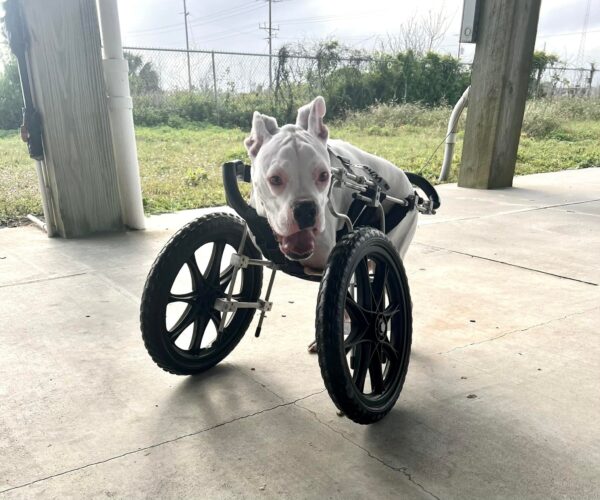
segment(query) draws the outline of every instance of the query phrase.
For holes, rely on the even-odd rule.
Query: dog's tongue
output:
[[[315,242],[315,238],[312,229],[305,229],[281,239],[281,248],[284,254],[293,254],[301,256],[314,252]]]

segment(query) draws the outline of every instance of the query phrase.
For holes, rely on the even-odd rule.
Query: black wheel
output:
[[[181,375],[200,373],[212,367],[224,359],[238,344],[251,322],[255,309],[242,309],[227,315],[225,327],[218,335],[221,313],[214,309],[215,298],[226,296],[233,272],[230,262],[230,255],[238,250],[243,233],[243,221],[234,215],[218,213],[202,217],[188,224],[176,233],[165,246],[156,259],[147,278],[142,298],[140,316],[142,335],[147,350],[154,361],[166,371]],[[238,271],[233,297],[241,301],[258,301],[262,285],[262,266],[249,266]],[[247,237],[243,254],[253,258],[260,258],[260,253]]]
[[[330,255],[319,291],[316,321],[316,337],[319,363],[326,388],[335,404],[344,414],[357,423],[368,424],[380,420],[391,410],[398,398],[405,380],[410,356],[412,333],[412,308],[407,278],[397,250],[383,233],[373,228],[361,227],[341,239]]]

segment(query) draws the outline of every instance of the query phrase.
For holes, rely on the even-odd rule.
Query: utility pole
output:
[[[267,32],[267,38],[269,46],[269,90],[272,90],[272,40],[274,36],[274,32],[278,31],[280,28],[273,28],[272,23],[272,5],[273,1],[279,1],[277,0],[266,0],[268,3],[268,25],[263,24],[258,27]]]
[[[188,82],[188,88],[191,93],[192,90],[191,70],[190,57],[189,46],[188,23],[188,19],[189,13],[186,7],[186,0],[183,0],[184,14],[185,31],[186,47],[187,62]]]
[[[591,4],[591,0],[588,0],[586,6],[581,34],[580,43],[578,50],[576,58],[576,66],[582,68],[584,67],[584,63],[586,40],[588,29],[590,13]],[[585,79],[583,71],[580,71],[580,75],[577,87],[584,87],[584,83]]]

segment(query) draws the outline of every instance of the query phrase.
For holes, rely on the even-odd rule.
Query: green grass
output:
[[[29,158],[26,144],[22,142],[17,132],[0,131],[0,226],[18,221],[29,213],[41,214],[41,205],[38,184],[34,161]]]
[[[247,159],[242,142],[248,131],[207,126],[194,128],[142,127],[136,129],[145,209],[150,214],[215,205],[224,204],[220,167],[223,162],[235,158]],[[331,136],[346,140],[368,151],[386,158],[406,170],[423,173],[432,180],[437,179],[443,156],[443,144],[436,152],[430,162],[421,170],[435,149],[444,140],[446,112],[437,111],[427,119],[403,120],[393,118],[394,109],[376,112],[372,110],[350,116],[347,122],[331,125]],[[524,174],[600,166],[600,119],[584,115],[584,120],[561,121],[558,126],[547,127],[544,137],[533,137],[523,134],[518,154],[516,174]],[[12,224],[21,219],[28,213],[41,214],[41,208],[34,162],[28,158],[26,146],[20,140],[16,132],[0,132],[0,225]],[[456,180],[462,142],[460,133],[450,181]]]

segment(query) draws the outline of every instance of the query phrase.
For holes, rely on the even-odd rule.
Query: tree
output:
[[[534,51],[529,81],[529,96],[538,97],[542,96],[541,80],[544,73],[548,68],[553,66],[560,61],[556,55],[542,51]]]
[[[161,92],[158,72],[154,68],[151,62],[144,62],[142,57],[130,52],[124,51],[124,56],[128,63],[129,69],[129,78],[131,93],[135,95],[154,93]]]
[[[450,24],[450,19],[443,7],[436,11],[428,11],[427,16],[417,16],[416,14],[400,25],[399,32],[387,35],[387,41],[382,44],[382,51],[394,54],[411,52],[418,56],[421,56],[438,49],[440,44],[447,32]]]
[[[14,129],[18,128],[22,120],[22,110],[23,104],[18,67],[15,59],[11,57],[5,65],[2,73],[0,76],[0,129]]]

